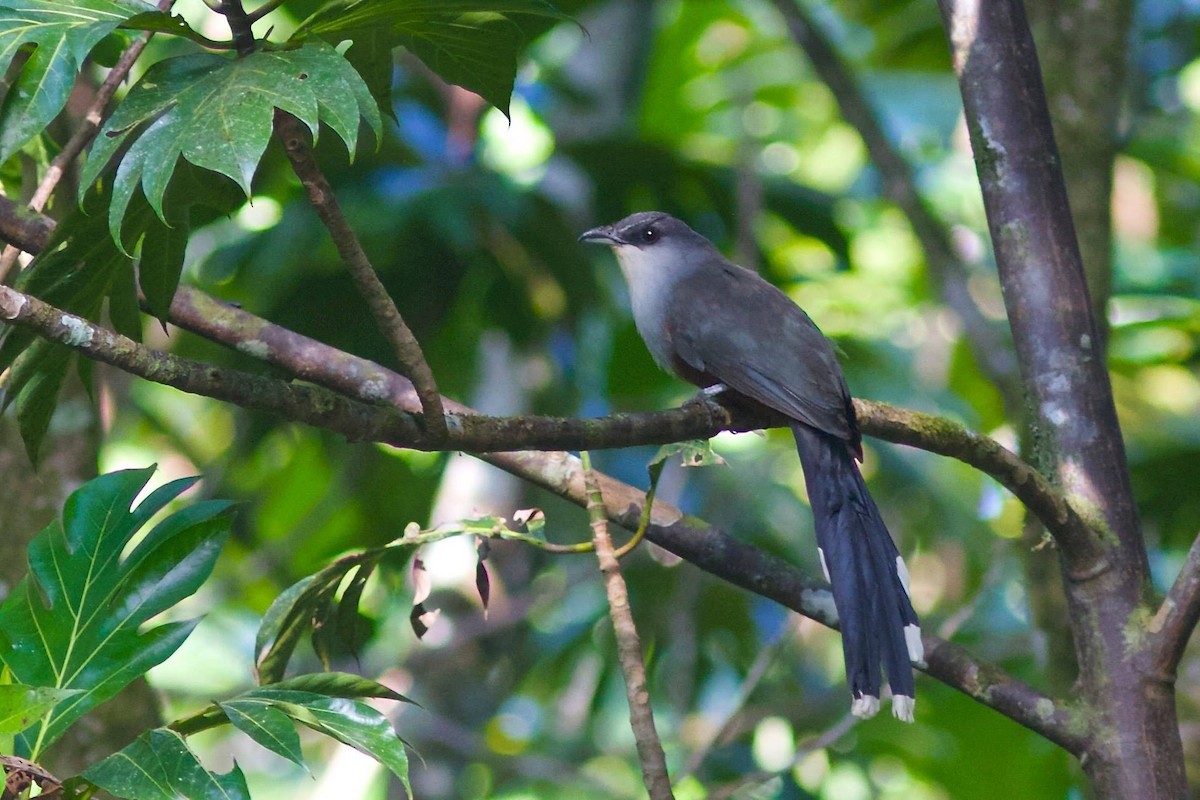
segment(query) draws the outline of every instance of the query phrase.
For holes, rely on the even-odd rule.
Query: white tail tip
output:
[[[905,625],[904,631],[907,648],[911,661],[918,664],[924,664],[924,649],[919,626],[913,624]]]
[[[871,695],[861,695],[853,699],[851,709],[851,713],[855,716],[861,719],[868,719],[874,716],[879,710],[879,698]]]
[[[915,698],[902,695],[895,695],[892,699],[892,708],[894,716],[898,719],[904,722],[911,723],[914,721],[914,714]]]

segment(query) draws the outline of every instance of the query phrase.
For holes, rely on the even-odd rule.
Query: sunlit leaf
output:
[[[661,471],[661,466],[674,457],[678,457],[682,466],[701,466],[722,465],[726,463],[723,458],[712,449],[711,440],[688,440],[681,442],[672,443],[661,446],[649,463],[648,467],[658,466]]]
[[[408,778],[408,762],[404,746],[387,718],[370,706],[351,698],[329,697],[317,694],[291,690],[280,690],[273,687],[263,687],[248,693],[244,697],[268,700],[277,708],[295,720],[319,732],[337,739],[373,757],[389,769],[402,783],[411,796]]]
[[[0,162],[5,161],[31,139],[44,130],[65,105],[81,66],[90,51],[128,18],[154,8],[148,3],[138,0],[23,0],[0,3],[0,67],[7,67],[28,50],[28,56],[0,106]]]
[[[29,727],[36,719],[52,709],[55,705],[78,691],[17,684],[0,685],[0,735],[10,735],[18,733]]]
[[[305,765],[298,735],[293,722],[287,715],[267,703],[250,699],[237,699],[218,704],[233,725],[263,747],[299,765]]]
[[[243,774],[236,763],[228,773],[220,774],[205,769],[180,735],[164,727],[145,733],[128,746],[85,770],[81,776],[117,797],[132,800],[217,800],[237,800],[250,797]]]
[[[19,683],[80,691],[62,700],[23,733],[23,749],[35,757],[72,722],[174,652],[190,632],[195,622],[173,622],[142,628],[146,622],[196,591],[211,571],[231,523],[230,503],[223,501],[203,501],[172,514],[156,525],[123,559],[121,555],[151,517],[194,483],[195,479],[176,480],[156,490],[134,508],[132,504],[151,476],[154,468],[109,473],[91,481],[70,495],[61,518],[36,535],[29,547],[30,572],[0,606],[0,659]]]

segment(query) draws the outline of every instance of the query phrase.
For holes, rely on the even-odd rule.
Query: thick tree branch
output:
[[[363,249],[355,233],[342,213],[332,189],[312,154],[308,130],[297,118],[283,111],[276,111],[275,131],[316,212],[326,227],[358,290],[366,302],[379,328],[387,339],[401,367],[401,371],[411,379],[420,399],[425,425],[432,434],[445,434],[446,426],[441,400],[433,374],[415,337],[403,319]]]
[[[947,231],[918,190],[911,166],[893,143],[859,83],[821,27],[806,10],[803,0],[774,0],[774,4],[786,22],[791,37],[807,56],[817,74],[829,89],[838,104],[842,116],[860,135],[871,159],[880,173],[884,192],[904,213],[925,254],[928,268],[948,307],[959,316],[978,364],[1000,391],[1010,417],[1018,418],[1022,409],[1023,394],[1011,343],[1003,328],[984,316],[968,290],[968,270],[956,253]]]
[[[634,735],[644,782],[651,800],[674,800],[663,748],[654,722],[641,643],[633,618],[626,586],[608,529],[607,509],[587,452],[582,455],[587,510],[593,535],[594,547],[604,581],[616,643],[618,659],[624,680],[630,714],[630,725]]]

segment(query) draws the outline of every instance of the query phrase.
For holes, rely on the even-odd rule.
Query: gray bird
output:
[[[676,218],[661,212],[640,212],[615,223],[585,231],[579,240],[609,245],[614,251],[629,289],[636,327],[656,362],[667,371],[736,403],[764,406],[787,417],[796,442],[814,518],[819,555],[837,607],[853,714],[867,718],[878,712],[882,662],[893,696],[893,714],[904,721],[913,720],[914,680],[910,663],[924,661],[918,619],[910,600],[908,572],[856,465],[863,453],[851,397],[832,345],[800,307],[760,276],[725,259],[712,243]]]

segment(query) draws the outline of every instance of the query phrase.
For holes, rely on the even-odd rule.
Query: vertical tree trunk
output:
[[[1098,531],[1094,541],[1059,550],[1080,671],[1080,691],[1092,721],[1082,762],[1100,798],[1178,798],[1187,794],[1171,677],[1152,674],[1136,633],[1144,627],[1148,566],[1103,353],[1067,199],[1033,41],[1020,0],[939,0],[953,52],[1002,286],[1023,380],[1030,400],[1035,445],[1043,469],[1060,484],[1072,504]]]

